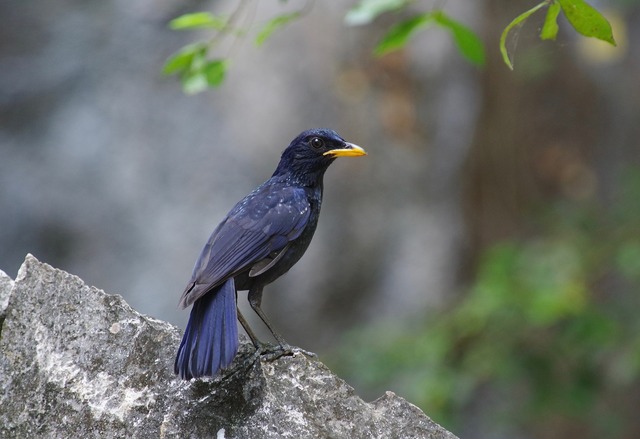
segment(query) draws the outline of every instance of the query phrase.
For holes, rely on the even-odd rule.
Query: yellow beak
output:
[[[328,156],[332,158],[339,157],[355,157],[360,156],[367,155],[364,149],[356,145],[351,143],[345,142],[345,147],[343,148],[335,149],[328,151],[323,154],[324,156]]]

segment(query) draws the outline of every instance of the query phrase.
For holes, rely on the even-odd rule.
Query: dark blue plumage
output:
[[[336,157],[365,155],[363,148],[346,142],[332,130],[316,129],[303,132],[286,148],[272,177],[239,202],[213,232],[197,260],[190,280],[181,298],[181,307],[194,305],[175,362],[175,372],[184,379],[213,375],[230,364],[238,349],[237,316],[256,345],[257,340],[236,308],[236,290],[249,290],[249,302],[280,343],[285,343],[273,330],[260,307],[263,287],[287,272],[305,252],[316,228],[321,206],[324,172]]]
[[[176,360],[176,373],[180,374],[182,378],[189,379],[194,376],[213,375],[221,368],[231,363],[238,349],[238,334],[236,320],[236,291],[233,278],[231,278],[195,302],[192,309],[185,333],[179,348]],[[220,341],[218,344],[202,342],[204,340]]]

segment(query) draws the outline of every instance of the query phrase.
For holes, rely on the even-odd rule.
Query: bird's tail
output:
[[[232,277],[221,285],[210,291],[194,303],[186,329],[175,360],[174,371],[183,379],[189,379],[204,376],[214,376],[219,370],[228,366],[232,361],[238,349],[238,338],[235,283]]]

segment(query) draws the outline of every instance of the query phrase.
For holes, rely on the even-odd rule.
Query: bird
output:
[[[323,197],[323,178],[326,170],[336,158],[362,156],[368,154],[360,146],[347,142],[331,129],[312,129],[304,131],[292,140],[283,152],[273,175],[236,204],[213,231],[197,259],[190,279],[180,299],[180,308],[192,307],[187,325],[175,359],[174,372],[185,380],[207,376],[215,376],[230,365],[239,348],[237,319],[258,350],[262,346],[237,307],[237,292],[248,290],[248,300],[251,307],[265,324],[283,349],[290,347],[274,329],[261,308],[263,288],[287,272],[303,256],[311,241],[317,226]]]

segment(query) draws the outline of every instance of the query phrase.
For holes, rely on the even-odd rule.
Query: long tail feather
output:
[[[214,376],[219,370],[228,366],[232,361],[238,349],[238,336],[236,306],[236,292],[233,278],[208,293],[194,303],[186,329],[175,360],[174,371],[183,379],[189,379],[204,376]]]

